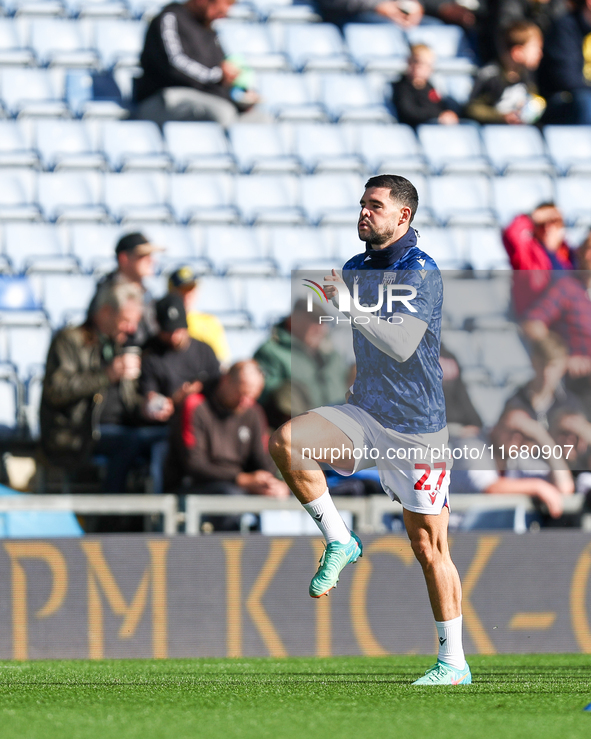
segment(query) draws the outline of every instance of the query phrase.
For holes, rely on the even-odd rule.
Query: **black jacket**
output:
[[[148,28],[140,61],[144,75],[137,79],[135,92],[136,102],[141,102],[164,88],[175,87],[187,87],[214,94],[230,99],[228,89],[220,83],[223,75],[221,65],[225,56],[215,31],[204,26],[195,15],[190,12],[186,6],[178,3],[170,3],[151,22]]]
[[[393,85],[393,99],[397,116],[399,122],[410,125],[414,127],[436,119],[444,110],[448,109],[442,98],[432,85],[428,83],[422,88],[415,88],[407,76],[403,76],[400,80]]]
[[[591,71],[584,72],[591,67],[591,59],[585,59],[583,52],[584,47],[591,47],[591,27],[584,18],[582,13],[570,13],[560,18],[554,23],[545,40],[544,49],[544,54],[538,73],[539,84],[543,95],[548,95],[558,92],[571,91],[591,88]]]

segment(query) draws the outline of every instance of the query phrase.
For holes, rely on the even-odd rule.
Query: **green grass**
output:
[[[409,683],[429,666],[429,658],[412,656],[379,658],[187,660],[151,661],[75,661],[0,663],[0,735],[1,739],[156,739],[261,738],[323,737],[327,739],[450,738],[505,739],[589,739],[591,735],[591,713],[582,710],[591,700],[591,657],[583,655],[532,655],[522,656],[471,657],[474,685],[448,688],[412,688]]]

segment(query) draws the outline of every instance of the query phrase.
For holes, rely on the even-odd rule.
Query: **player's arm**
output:
[[[352,318],[352,327],[360,332],[383,353],[401,363],[406,362],[416,351],[428,327],[427,322],[406,313],[396,313],[391,316],[394,322],[390,322],[368,313],[360,311],[351,300],[350,309],[345,315]],[[328,282],[344,282],[333,269],[332,274],[324,279]],[[336,296],[336,289],[327,285],[326,290],[327,295],[330,299]],[[354,319],[360,316],[371,319],[366,324],[365,320],[356,324]]]

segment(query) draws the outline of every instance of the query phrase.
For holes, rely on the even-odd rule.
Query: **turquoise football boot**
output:
[[[470,668],[466,662],[464,669],[460,670],[438,660],[436,664],[431,667],[426,671],[425,675],[413,682],[412,685],[466,685],[471,684],[472,680]]]
[[[355,562],[362,556],[362,544],[356,534],[351,531],[351,539],[346,545],[338,542],[332,542],[328,544],[320,560],[320,565],[310,584],[309,593],[311,597],[318,598],[326,594],[337,585],[340,573],[347,564]]]

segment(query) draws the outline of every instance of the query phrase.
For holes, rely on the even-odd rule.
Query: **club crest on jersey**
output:
[[[390,284],[394,284],[395,282],[397,272],[384,272],[382,284],[385,285]]]

